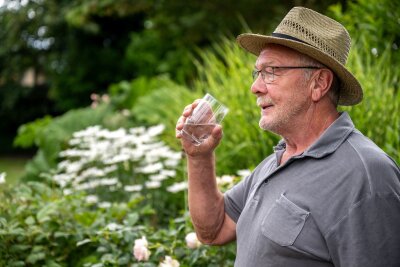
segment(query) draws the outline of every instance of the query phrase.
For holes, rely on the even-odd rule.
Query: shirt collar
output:
[[[343,112],[323,133],[313,144],[302,153],[299,157],[303,157],[307,156],[311,157],[320,158],[332,153],[345,141],[350,134],[356,128],[347,112]],[[274,147],[274,151],[277,152],[284,151],[286,147],[284,140],[280,140],[278,144]]]

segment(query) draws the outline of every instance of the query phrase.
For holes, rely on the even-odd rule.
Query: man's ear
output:
[[[330,88],[333,81],[334,76],[332,71],[328,69],[320,69],[314,73],[313,78],[313,83],[311,83],[312,88],[312,100],[314,101],[318,101],[326,95]]]

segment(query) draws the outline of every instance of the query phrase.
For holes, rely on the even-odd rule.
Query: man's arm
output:
[[[178,121],[176,127],[176,137],[181,139],[182,146],[187,156],[189,183],[189,209],[193,224],[200,241],[209,244],[224,244],[236,239],[236,223],[225,213],[224,206],[224,198],[217,185],[215,171],[215,156],[214,151],[222,138],[222,127],[216,126],[209,137],[200,146],[196,146],[181,136],[180,132],[183,128],[183,124],[192,111],[196,107],[197,102],[186,107]]]
[[[200,158],[188,156],[189,195],[189,208],[193,224],[195,227],[198,237],[203,243],[220,245],[235,240],[236,236],[236,223],[225,213],[224,206],[224,199],[222,194],[218,189],[216,182],[214,152],[208,156],[202,157]]]

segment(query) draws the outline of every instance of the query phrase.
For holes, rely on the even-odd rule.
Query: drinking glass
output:
[[[228,113],[229,109],[211,95],[207,93],[200,101],[193,111],[190,117],[187,118],[181,131],[182,137],[192,142],[196,146],[198,146],[204,142],[210,135],[212,131],[216,125],[221,123],[226,114]]]

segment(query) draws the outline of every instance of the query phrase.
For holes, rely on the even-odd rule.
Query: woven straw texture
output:
[[[238,36],[237,41],[241,47],[258,56],[261,51],[266,45],[271,43],[283,45],[292,48],[317,60],[335,72],[341,83],[340,92],[339,105],[354,105],[361,102],[363,94],[361,86],[355,77],[347,70],[345,66],[351,45],[351,39],[346,29],[338,22],[328,17],[309,9],[301,7],[292,8],[275,30],[273,34],[280,34],[277,36],[267,36],[259,34],[242,34]]]

